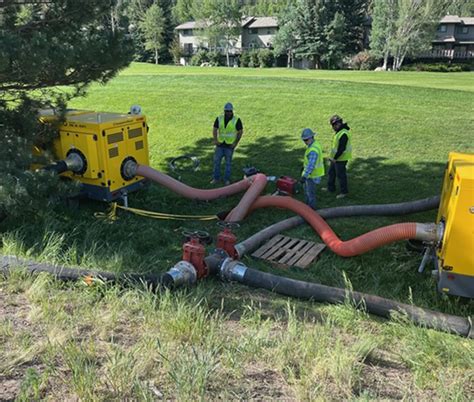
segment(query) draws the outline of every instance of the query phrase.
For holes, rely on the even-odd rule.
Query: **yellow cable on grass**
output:
[[[105,219],[110,221],[114,221],[118,219],[117,212],[117,208],[127,211],[140,216],[156,219],[173,220],[202,220],[200,221],[218,220],[218,217],[215,215],[191,215],[171,214],[149,211],[133,208],[121,206],[114,202],[111,206],[110,210],[106,213],[98,212],[93,215],[98,218]]]

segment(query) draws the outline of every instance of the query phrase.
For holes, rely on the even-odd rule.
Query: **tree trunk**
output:
[[[387,70],[388,64],[388,60],[389,54],[387,51],[384,56],[384,59],[382,68],[385,72]]]
[[[227,67],[230,67],[230,60],[229,51],[227,47],[226,52],[226,59]]]
[[[155,64],[158,65],[159,63],[159,54],[158,49],[155,49]]]
[[[289,51],[291,50],[287,51],[287,68],[290,68],[291,64],[291,51]]]

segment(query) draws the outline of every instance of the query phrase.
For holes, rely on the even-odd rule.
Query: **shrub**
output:
[[[201,49],[196,54],[192,56],[190,63],[193,66],[200,66],[202,63],[209,62],[209,58],[207,50]]]
[[[240,66],[243,67],[249,67],[250,59],[250,52],[248,51],[243,51],[240,58]]]
[[[348,67],[355,70],[371,70],[378,66],[379,58],[372,55],[369,51],[365,50],[366,51],[362,51],[351,57],[348,64]]]
[[[223,64],[222,62],[222,58],[221,54],[217,51],[212,51],[208,53],[208,60],[211,65],[215,66],[219,66]]]
[[[259,67],[258,51],[256,50],[251,50],[249,53],[249,62],[248,67]]]
[[[407,71],[417,71],[440,72],[455,72],[470,71],[470,67],[469,64],[455,64],[453,65],[445,63],[416,63],[408,65],[402,67],[402,70]]]
[[[274,54],[272,50],[268,49],[261,49],[258,51],[258,55],[259,65],[261,68],[268,67],[272,67],[274,62]]]

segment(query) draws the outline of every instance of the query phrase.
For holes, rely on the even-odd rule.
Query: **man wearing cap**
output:
[[[306,146],[304,157],[303,172],[300,181],[304,185],[305,201],[311,208],[316,209],[316,186],[320,183],[321,177],[325,174],[321,145],[314,138],[316,134],[309,128],[305,128],[302,132],[301,137]]]
[[[230,184],[232,158],[234,150],[237,146],[243,134],[243,126],[240,118],[233,113],[233,105],[229,102],[224,105],[224,114],[217,117],[215,120],[213,128],[213,134],[214,144],[216,145],[214,157],[214,163],[212,184],[216,184],[221,179],[221,164],[222,158],[225,158],[225,164],[224,181],[225,185]]]
[[[347,196],[348,192],[348,187],[346,169],[347,163],[352,157],[352,149],[350,128],[339,115],[335,115],[330,118],[330,124],[335,132],[332,143],[332,147],[329,160],[330,161],[330,165],[328,173],[328,185],[327,190],[330,192],[336,192],[336,186],[335,182],[337,177],[339,181],[340,189],[340,193],[335,198],[343,198]]]

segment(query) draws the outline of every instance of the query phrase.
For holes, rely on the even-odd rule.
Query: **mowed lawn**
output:
[[[209,280],[188,291],[153,294],[142,289],[125,289],[108,285],[64,285],[43,277],[35,278],[19,275],[0,281],[0,391],[25,398],[71,396],[89,400],[109,398],[246,399],[357,399],[404,398],[473,400],[474,342],[413,326],[403,318],[390,322],[370,317],[349,305],[333,306],[291,300],[263,291]],[[213,149],[211,124],[229,100],[244,123],[244,135],[234,157],[233,180],[240,180],[244,166],[254,166],[268,175],[299,177],[304,147],[299,135],[306,126],[316,131],[325,151],[330,149],[332,134],[328,121],[331,114],[340,114],[352,127],[354,158],[349,167],[350,197],[339,201],[328,193],[318,193],[318,207],[410,201],[439,194],[449,151],[474,152],[474,73],[451,73],[300,71],[281,69],[239,69],[156,66],[135,63],[105,86],[93,85],[86,97],[72,101],[70,107],[102,111],[127,112],[132,104],[140,105],[149,122],[150,165],[195,187],[210,188]],[[182,229],[208,230],[214,238],[218,231],[215,222],[186,222],[151,220],[122,212],[113,224],[93,216],[109,207],[103,203],[88,201],[75,210],[64,206],[47,212],[39,223],[6,221],[2,225],[3,254],[15,254],[38,260],[119,272],[164,272],[181,259]],[[250,266],[295,278],[358,290],[448,313],[466,316],[474,314],[474,303],[438,294],[428,266],[424,274],[416,273],[422,255],[408,251],[402,242],[347,260],[326,250],[308,269],[280,270],[246,256],[243,261]],[[156,184],[129,197],[130,206],[161,212],[210,215],[231,208],[240,197],[203,203],[183,199]],[[337,219],[328,222],[344,241],[384,225],[405,221],[434,222],[436,210],[406,217]],[[236,233],[240,240],[293,213],[280,210],[259,210],[243,221]],[[172,173],[167,165],[171,158],[190,153],[200,158],[200,171]],[[286,234],[308,240],[319,240],[310,227],[304,225]],[[270,183],[265,192],[272,193],[275,187]]]

